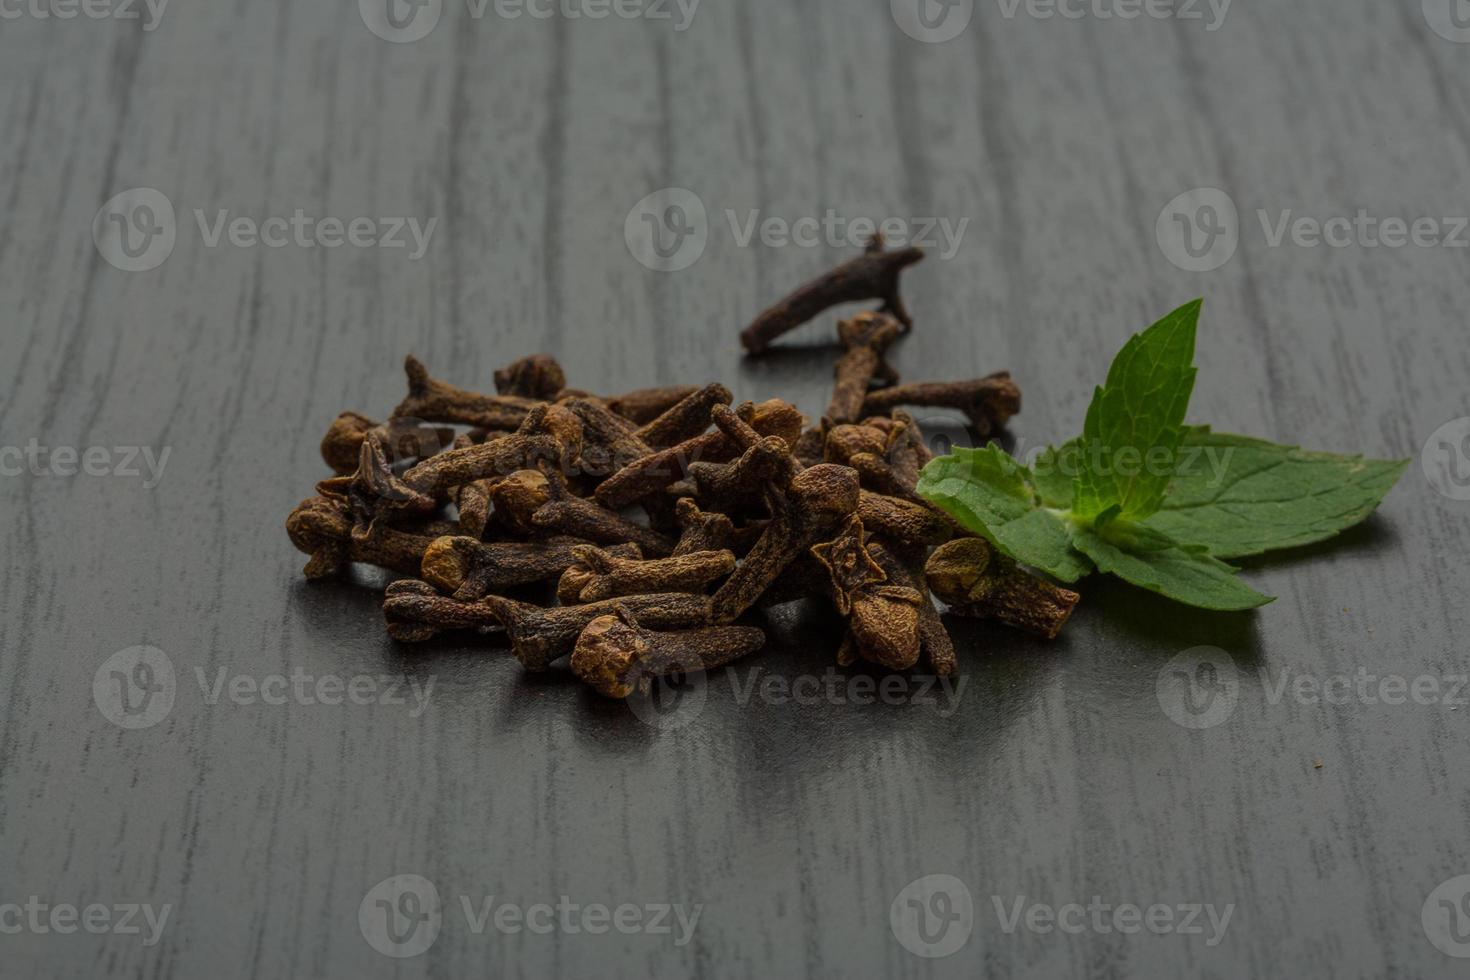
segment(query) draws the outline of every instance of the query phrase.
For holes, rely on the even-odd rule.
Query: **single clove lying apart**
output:
[[[793,598],[816,598],[844,617],[835,651],[840,664],[863,662],[891,670],[929,669],[941,676],[956,670],[956,653],[935,604],[936,596],[958,615],[984,616],[1046,636],[1056,636],[1078,597],[1019,568],[916,493],[919,472],[933,455],[916,421],[899,406],[944,407],[964,412],[978,437],[988,437],[1020,409],[1020,392],[1005,372],[973,381],[902,384],[887,356],[911,322],[898,294],[899,274],[922,256],[917,249],[884,250],[877,239],[865,253],[802,288],[756,319],[741,338],[752,354],[833,304],[877,298],[883,307],[841,319],[830,400],[815,426],[782,399],[739,403],[722,383],[641,389],[612,397],[570,387],[562,367],[546,353],[524,357],[493,372],[493,395],[438,381],[416,358],[407,358],[409,393],[384,422],[351,411],[337,417],[321,443],[321,456],[334,473],[286,521],[291,543],[307,555],[306,576],[324,578],[353,563],[372,563],[409,577],[389,585],[382,603],[388,634],[400,642],[419,642],[450,631],[471,642],[506,643],[526,670],[543,670],[570,654],[571,672],[607,697],[625,698],[669,673],[707,670],[760,650],[766,635],[743,617]]]
[[[1055,638],[1070,616],[1080,598],[1077,593],[1061,588],[1025,571],[982,538],[965,538],[952,541],[935,550],[924,568],[929,587],[957,615],[980,618],[993,618],[1010,626],[1051,639]]]
[[[571,659],[571,667],[575,675],[607,698],[624,699],[636,693],[648,694],[653,679],[671,674],[706,671],[725,665],[760,649],[765,644],[765,633],[758,628],[745,626],[724,626],[678,631],[656,631],[644,628],[627,606],[618,603],[613,614],[599,616],[588,623],[578,638]]]
[[[885,250],[882,235],[875,235],[862,255],[848,261],[800,287],[758,316],[741,334],[741,341],[748,353],[759,354],[766,350],[775,339],[809,321],[822,312],[838,304],[875,299],[882,300],[881,311],[892,314],[907,330],[912,328],[912,320],[899,294],[899,278],[901,271],[925,257],[921,248],[909,247],[891,251]]]

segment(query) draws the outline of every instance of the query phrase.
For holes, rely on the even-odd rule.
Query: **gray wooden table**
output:
[[[0,690],[0,971],[9,976],[587,976],[1428,977],[1470,972],[1470,773],[1466,766],[1466,458],[1470,48],[1464,6],[1418,0],[1088,4],[856,2],[558,3],[383,2],[105,4],[0,1],[0,466]],[[1205,296],[1194,420],[1316,448],[1418,458],[1377,516],[1333,546],[1253,564],[1249,580],[1281,599],[1252,616],[1196,614],[1096,579],[1063,637],[1052,645],[981,623],[954,621],[963,686],[875,688],[831,667],[837,621],[813,609],[776,617],[771,654],[710,680],[696,709],[661,727],[559,675],[527,677],[504,652],[450,642],[409,650],[385,638],[374,576],[308,586],[281,524],[323,474],[316,442],[340,409],[383,415],[402,395],[401,357],[414,351],[450,381],[485,389],[493,368],[534,350],[555,353],[575,384],[610,392],[660,382],[726,380],[740,397],[785,396],[813,414],[825,403],[834,316],[803,329],[780,356],[742,361],[735,334],[766,301],[852,252],[863,219],[888,219],[934,247],[905,283],[918,326],[894,354],[906,378],[952,378],[1011,368],[1026,393],[1011,445],[1019,454],[1073,434],[1108,360],[1127,335],[1189,297]],[[1395,247],[1390,220],[1431,220]]]

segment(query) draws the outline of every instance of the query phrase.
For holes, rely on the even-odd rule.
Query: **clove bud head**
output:
[[[650,655],[649,645],[644,632],[617,615],[604,615],[593,620],[582,630],[571,658],[571,668],[577,677],[605,696],[617,699],[626,699],[636,692],[643,677],[637,667]]]
[[[925,577],[930,589],[958,615],[980,618],[993,618],[1017,628],[1051,639],[1056,637],[1070,616],[1080,598],[1077,593],[1057,586],[1024,570],[1011,559],[999,553],[985,539],[968,537],[951,540],[934,551],[925,566]]]

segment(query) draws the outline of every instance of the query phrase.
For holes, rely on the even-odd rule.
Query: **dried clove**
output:
[[[535,354],[520,359],[494,372],[493,379],[498,394],[545,401],[551,401],[566,385],[565,374],[561,366],[550,354]]]
[[[637,428],[628,420],[616,414],[599,400],[588,398],[570,398],[557,403],[580,420],[583,433],[583,444],[581,452],[581,472],[589,477],[602,478],[613,473],[631,461],[648,455],[654,450],[637,435]]]
[[[571,548],[578,565],[566,569],[557,595],[565,602],[585,603],[643,593],[702,592],[709,583],[730,573],[736,566],[735,554],[727,550],[694,552],[658,559],[645,560],[631,559],[591,546],[579,545]]]
[[[894,670],[904,670],[914,666],[920,655],[919,609],[924,596],[913,587],[888,583],[888,573],[876,558],[883,554],[875,545],[869,548],[862,520],[855,515],[848,520],[839,534],[830,541],[812,547],[810,551],[830,579],[830,594],[840,613],[849,617],[848,633],[852,641],[839,651],[839,664],[854,655]]]
[[[720,384],[710,384],[693,393],[639,429],[636,434],[649,446],[662,448],[678,444],[702,434],[710,426],[710,410],[717,405],[729,406],[733,397],[728,388]]]
[[[858,511],[864,523],[873,533],[903,545],[936,545],[949,540],[953,533],[953,525],[945,516],[928,506],[866,490],[861,490]]]
[[[927,587],[922,568],[924,549],[891,549],[876,543],[871,550],[896,586],[913,590],[920,596],[917,612],[920,647],[937,677],[949,676],[957,669],[957,656],[951,639],[943,624]]]
[[[844,352],[834,367],[834,386],[825,417],[835,424],[854,423],[862,416],[864,402],[870,384],[875,377],[896,380],[897,375],[884,359],[885,350],[903,333],[903,325],[891,315],[879,312],[865,312],[838,323],[838,336]]]
[[[727,549],[735,535],[734,523],[725,514],[704,512],[693,499],[685,497],[678,500],[676,506],[676,520],[683,531],[671,555],[677,556],[704,551],[718,551]]]
[[[434,540],[434,535],[382,526],[373,526],[355,534],[351,517],[339,502],[320,495],[301,502],[289,517],[286,526],[291,542],[302,552],[312,557],[303,571],[308,579],[330,577],[352,562],[372,564],[406,574],[417,574],[423,555]]]
[[[848,468],[825,463],[797,472],[785,486],[772,485],[765,493],[772,517],[754,547],[714,596],[715,622],[730,622],[753,605],[793,559],[823,538],[857,510],[859,491],[856,473]]]
[[[640,389],[606,399],[606,404],[610,410],[637,425],[645,425],[700,389],[696,386],[680,385]]]
[[[655,451],[626,465],[597,487],[594,496],[604,506],[614,510],[625,507],[650,494],[662,491],[686,476],[688,466],[695,461],[728,462],[741,454],[748,447],[737,446],[721,431],[703,434],[670,447]],[[804,420],[794,407],[780,400],[771,400],[755,405],[746,402],[732,413],[747,420],[752,429],[760,436],[778,436],[790,442],[796,440]],[[726,406],[716,406],[711,415],[720,410],[731,411]]]
[[[495,609],[481,602],[466,602],[442,596],[428,583],[415,580],[400,580],[389,585],[385,593],[384,614],[390,637],[401,642],[424,642],[447,630],[474,630],[484,633],[502,630],[502,622]]]
[[[406,358],[405,367],[409,389],[408,396],[392,411],[392,416],[420,419],[428,422],[462,424],[493,430],[511,430],[519,426],[527,414],[537,404],[533,400],[509,395],[490,396],[471,392],[432,378],[421,361],[411,355]]]
[[[571,651],[583,629],[597,617],[613,613],[620,607],[625,608],[648,628],[674,630],[700,627],[710,624],[711,597],[682,593],[661,593],[632,596],[581,605],[565,606],[546,609],[500,597],[488,596],[478,602],[492,609],[510,637],[514,653],[527,670],[545,670],[552,662]]]
[[[1009,372],[1001,371],[976,380],[901,384],[868,393],[862,405],[862,414],[879,415],[902,405],[949,408],[961,411],[981,438],[987,438],[1004,426],[1008,420],[1021,410],[1021,394],[1019,388],[1011,379]]]
[[[600,544],[631,542],[638,545],[645,553],[656,556],[668,556],[673,548],[673,542],[661,534],[632,522],[588,499],[570,494],[564,477],[554,469],[543,467],[541,471],[545,477],[548,500],[530,516],[531,525],[544,531],[584,538]]]
[[[343,495],[352,502],[361,520],[374,520],[381,510],[387,513],[432,513],[447,499],[451,489],[492,476],[504,476],[517,470],[532,469],[544,460],[560,465],[572,449],[568,444],[579,438],[569,424],[577,421],[571,414],[543,403],[529,411],[516,433],[466,448],[441,453],[414,465],[402,476],[394,476],[380,440],[373,435],[363,441],[362,456],[356,471],[344,487],[329,479],[317,487],[325,495]]]
[[[1024,570],[982,538],[965,538],[952,541],[935,550],[924,568],[929,587],[956,615],[996,619],[1013,627],[1051,639],[1056,637],[1080,599],[1077,593],[1056,586]]]
[[[350,475],[358,468],[363,441],[371,434],[378,435],[391,459],[406,460],[420,460],[432,456],[451,445],[456,438],[453,428],[426,426],[414,419],[394,419],[381,423],[355,412],[343,412],[332,424],[323,438],[319,449],[324,460],[337,474]]]
[[[912,320],[899,295],[899,276],[902,270],[922,259],[925,253],[919,248],[909,247],[891,251],[885,251],[882,236],[875,234],[862,255],[848,261],[800,287],[758,316],[741,334],[741,340],[748,354],[761,354],[775,339],[810,320],[825,310],[842,303],[878,299],[883,302],[882,311],[894,315],[906,330],[912,328]]]
[[[623,700],[636,692],[648,693],[653,678],[670,674],[712,670],[758,650],[765,644],[765,635],[759,628],[744,626],[724,626],[678,631],[656,631],[644,628],[627,606],[618,603],[614,613],[600,616],[589,622],[578,637],[571,660],[571,667],[576,676],[607,697]]]
[[[433,541],[425,551],[420,566],[421,578],[459,600],[474,600],[499,590],[557,578],[580,559],[578,549],[587,546],[587,541],[574,538],[552,538],[542,541],[484,543],[466,536],[444,536]],[[612,545],[608,553],[616,560],[637,559],[641,554],[635,544]]]

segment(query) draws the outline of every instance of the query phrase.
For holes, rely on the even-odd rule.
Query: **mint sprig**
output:
[[[1193,359],[1200,300],[1175,310],[1125,344],[1093,398],[1080,437],[1041,454],[1030,468],[995,447],[960,449],[930,462],[921,473],[918,492],[1013,559],[1070,583],[1097,569],[1189,605],[1215,610],[1244,610],[1273,601],[1238,579],[1238,570],[1222,560],[1325,540],[1366,518],[1398,479],[1408,462],[1329,454],[1183,425],[1195,377]]]

